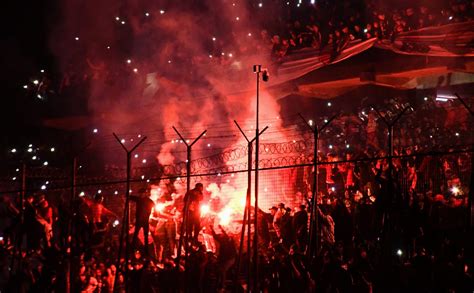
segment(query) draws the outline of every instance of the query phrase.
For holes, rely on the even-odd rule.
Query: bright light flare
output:
[[[454,186],[451,188],[451,192],[456,196],[460,193],[460,188],[456,186]]]
[[[155,208],[155,211],[159,212],[163,212],[165,207],[165,204],[163,203],[157,203],[154,208]]]
[[[117,220],[116,219],[113,223],[113,227],[117,227],[119,225],[119,221]]]
[[[230,222],[231,221],[232,209],[228,207],[227,206],[224,210],[219,213],[218,212],[219,221],[220,219],[219,224],[222,225],[228,225]]]
[[[203,205],[202,204],[200,208],[201,216],[206,216],[210,211],[210,206],[206,204]]]

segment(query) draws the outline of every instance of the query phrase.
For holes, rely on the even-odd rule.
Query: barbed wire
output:
[[[460,155],[460,154],[473,155],[474,151],[471,146],[460,149],[452,149],[448,151],[444,151],[421,153],[417,153],[406,155],[370,157],[347,160],[330,161],[332,162],[324,161],[318,162],[318,166],[331,165],[335,165],[347,163],[355,163],[372,162],[391,159],[407,159],[420,157]],[[260,171],[265,172],[265,171],[286,169],[290,168],[313,167],[312,156],[305,156],[301,156],[274,158],[276,159],[263,159],[259,161]],[[113,186],[123,184],[127,182],[125,179],[111,179],[107,176],[89,177],[83,175],[78,177],[75,187],[84,188],[98,186]],[[189,174],[193,180],[201,178],[216,176],[221,176],[247,172],[246,163],[241,163],[233,165],[210,169],[206,172]],[[181,174],[165,175],[161,173],[157,176],[143,179],[141,178],[132,178],[130,182],[134,183],[149,184],[158,183],[163,180],[184,180],[185,174]],[[66,182],[60,185],[48,187],[48,191],[58,191],[69,190],[72,186]],[[13,194],[21,192],[21,188],[12,190],[0,191],[0,194]],[[24,191],[27,192],[44,192],[44,190],[31,188]],[[56,179],[71,181],[70,178],[61,177]],[[50,178],[52,181],[54,178]]]

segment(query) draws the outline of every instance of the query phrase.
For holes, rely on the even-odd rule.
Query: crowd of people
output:
[[[273,44],[272,53],[275,60],[279,60],[286,55],[298,49],[310,47],[321,51],[327,46],[331,48],[332,54],[338,54],[351,40],[364,40],[373,38],[393,40],[400,33],[423,28],[468,21],[474,19],[474,3],[470,1],[448,1],[441,7],[416,6],[397,9],[379,7],[372,3],[367,4],[356,1],[344,1],[340,2],[324,1],[318,1],[314,4],[304,3],[298,9],[294,9],[289,19],[280,21],[277,25],[272,25],[272,29],[266,30],[262,33],[262,41]]]
[[[334,2],[330,1],[317,1],[313,4],[306,1],[300,4],[292,3],[286,6],[286,1],[278,1],[263,4],[265,9],[258,9],[258,0],[251,4],[256,7],[248,12],[254,18],[268,19],[268,13],[278,13],[279,17],[267,20],[255,31],[235,32],[235,37],[246,41],[229,40],[228,36],[218,36],[216,41],[207,40],[211,43],[200,44],[209,50],[204,54],[191,54],[179,51],[183,48],[176,48],[175,52],[176,56],[169,56],[165,61],[170,64],[191,64],[195,66],[219,64],[226,68],[232,65],[237,58],[258,52],[264,55],[270,55],[276,63],[282,61],[283,57],[301,48],[314,48],[321,52],[326,49],[334,58],[351,40],[363,40],[375,38],[392,40],[399,33],[422,28],[474,20],[474,4],[470,1],[450,1],[441,7],[432,7],[426,6],[389,9],[373,4],[357,1]],[[71,59],[70,64],[64,68],[57,78],[45,73],[35,86],[28,87],[28,91],[41,100],[56,96],[75,96],[79,89],[88,89],[91,83],[98,81],[111,89],[119,88],[128,83],[133,83],[137,75],[133,68],[140,68],[140,74],[155,72],[157,68],[149,68],[149,62],[154,50],[161,50],[159,37],[154,29],[144,34],[143,29],[137,29],[136,35],[130,41],[134,40],[149,49],[145,50],[150,56],[135,56],[132,67],[119,53],[121,59],[112,56],[107,48],[75,48],[83,54],[88,51],[80,60]],[[175,66],[169,66],[167,74],[172,74]],[[146,28],[146,23],[141,24]]]
[[[467,213],[468,206],[469,158],[465,153],[440,157],[411,157],[394,159],[391,168],[388,159],[365,162],[352,162],[320,165],[319,169],[318,202],[316,213],[317,225],[309,225],[312,206],[311,188],[300,195],[299,204],[290,207],[281,202],[267,210],[260,209],[258,215],[259,287],[270,292],[344,292],[401,291],[414,290],[418,292],[468,292],[474,288],[470,243]],[[130,224],[128,249],[121,249],[120,217],[106,207],[103,197],[98,193],[94,198],[78,197],[71,206],[66,200],[51,205],[44,194],[25,196],[23,214],[17,196],[13,199],[3,195],[0,205],[2,265],[0,289],[9,292],[62,292],[68,282],[68,265],[73,279],[69,280],[73,292],[113,292],[157,290],[161,292],[192,291],[209,292],[228,291],[234,289],[241,291],[249,286],[246,279],[249,261],[247,249],[243,244],[243,254],[238,259],[240,235],[224,225],[215,228],[212,219],[201,208],[208,196],[202,184],[198,183],[192,190],[183,196],[164,194],[154,201],[150,199],[150,189],[142,189],[139,195],[131,197],[134,219]],[[308,258],[310,227],[314,227],[313,247],[317,258]],[[328,161],[334,160],[334,155],[330,154]],[[185,217],[188,226],[181,225]]]
[[[415,115],[407,115],[395,132],[396,155],[407,155],[391,161],[367,158],[386,157],[386,139],[386,129],[375,125],[383,123],[366,106],[347,120],[336,121],[327,129],[342,136],[323,137],[324,149],[318,173],[317,207],[313,209],[311,179],[305,178],[306,183],[294,182],[300,191],[291,204],[277,202],[269,209],[260,209],[257,215],[258,224],[259,288],[267,292],[392,292],[405,291],[428,292],[472,292],[474,285],[473,276],[472,239],[464,237],[470,232],[467,221],[469,177],[472,169],[470,156],[466,153],[437,156],[409,156],[465,137],[470,134],[469,128],[463,127],[453,131],[447,125],[446,111],[427,101]],[[154,200],[150,199],[150,190],[146,189],[131,197],[132,221],[123,231],[122,215],[112,210],[102,195],[98,194],[93,197],[79,196],[70,203],[69,194],[60,199],[44,193],[26,194],[23,201],[16,195],[0,197],[0,292],[64,292],[69,285],[73,292],[178,291],[220,292],[233,290],[243,291],[253,285],[246,280],[251,253],[243,245],[243,254],[239,256],[240,234],[235,234],[225,225],[215,225],[211,217],[201,211],[206,197],[204,185],[198,184],[189,193],[179,195],[169,192]],[[276,63],[293,51],[305,48],[313,48],[321,51],[328,47],[335,56],[352,40],[363,40],[371,38],[392,39],[400,32],[474,19],[474,1],[451,1],[442,9],[431,9],[424,6],[394,10],[381,9],[371,5],[364,7],[350,1],[340,2],[318,1],[290,8],[286,17],[269,24],[260,34],[253,32],[255,48],[271,53]],[[82,90],[93,80],[101,79],[111,87],[129,86],[126,82],[117,82],[119,73],[132,77],[133,73],[121,62],[110,62],[123,70],[112,70],[104,62],[86,59],[80,67],[71,65],[56,88],[46,74],[38,82],[33,94],[40,99],[56,94],[85,96]],[[229,55],[221,54],[223,47],[214,47],[211,58],[201,62],[231,63]],[[400,112],[399,102],[391,100],[387,106],[386,114]],[[307,257],[311,250],[315,251],[316,258]],[[316,222],[309,222],[314,209]],[[368,159],[353,163],[352,159]],[[350,162],[334,163],[346,159]]]

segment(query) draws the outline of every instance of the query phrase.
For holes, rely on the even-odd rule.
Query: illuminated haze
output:
[[[89,88],[82,89],[89,93],[88,108],[92,121],[101,129],[130,134],[154,132],[149,137],[158,140],[155,157],[160,164],[167,165],[185,160],[185,153],[174,151],[178,148],[183,152],[184,146],[171,143],[179,137],[170,129],[173,125],[182,130],[186,139],[194,139],[203,129],[208,129],[208,136],[219,135],[230,130],[235,136],[225,140],[213,139],[206,140],[203,144],[211,143],[214,148],[221,149],[229,148],[245,142],[231,122],[236,118],[248,131],[255,122],[255,76],[252,72],[252,64],[270,64],[268,47],[265,51],[259,43],[261,29],[258,23],[251,19],[243,1],[161,1],[125,1],[121,3],[109,0],[87,1],[70,0],[63,3],[61,20],[51,38],[51,45],[58,58],[62,71],[76,72],[75,67],[86,68],[93,80]],[[260,116],[263,121],[271,121],[280,115],[276,99],[263,90]],[[216,153],[210,147],[208,153],[202,152],[195,155],[201,157]],[[279,120],[270,125],[273,131],[280,129]],[[232,187],[240,192],[245,192],[244,186]],[[284,137],[273,135],[272,139],[283,141]],[[220,193],[220,189],[213,186],[212,194]],[[217,60],[222,53],[226,56],[224,61]],[[105,71],[110,78],[103,78]],[[255,133],[246,133],[253,138]],[[225,191],[230,188],[221,186]],[[214,131],[213,126],[220,128]]]

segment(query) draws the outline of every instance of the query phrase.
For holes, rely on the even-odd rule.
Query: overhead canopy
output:
[[[289,54],[276,68],[272,69],[272,76],[269,83],[265,86],[275,97],[282,98],[291,96],[294,102],[296,97],[304,99],[310,98],[327,99],[352,96],[366,96],[369,91],[374,94],[396,92],[410,90],[422,90],[467,85],[470,89],[474,84],[474,21],[433,27],[402,33],[392,40],[379,40],[375,38],[363,41],[359,40],[350,42],[336,55],[332,50],[332,46],[327,46],[323,51],[307,48]],[[81,129],[105,121],[126,120],[121,117],[103,114],[98,117],[70,117],[44,120],[44,125],[50,127],[71,130]],[[240,92],[226,94],[237,96],[248,93],[250,89],[244,89]],[[173,81],[159,80],[162,88]],[[126,121],[134,121],[142,118],[129,116]],[[229,89],[240,88],[240,83],[233,86],[228,85]],[[178,88],[173,83],[168,88]]]
[[[460,24],[454,24],[418,30],[401,34],[392,41],[372,39],[364,41],[354,41],[347,44],[337,57],[331,57],[330,47],[322,52],[312,49],[304,49],[289,56],[279,67],[276,80],[273,84],[272,91],[281,97],[293,94],[309,97],[324,98],[334,98],[362,86],[373,85],[401,90],[416,89],[428,89],[474,83],[474,51],[471,45],[474,41],[474,21]]]

